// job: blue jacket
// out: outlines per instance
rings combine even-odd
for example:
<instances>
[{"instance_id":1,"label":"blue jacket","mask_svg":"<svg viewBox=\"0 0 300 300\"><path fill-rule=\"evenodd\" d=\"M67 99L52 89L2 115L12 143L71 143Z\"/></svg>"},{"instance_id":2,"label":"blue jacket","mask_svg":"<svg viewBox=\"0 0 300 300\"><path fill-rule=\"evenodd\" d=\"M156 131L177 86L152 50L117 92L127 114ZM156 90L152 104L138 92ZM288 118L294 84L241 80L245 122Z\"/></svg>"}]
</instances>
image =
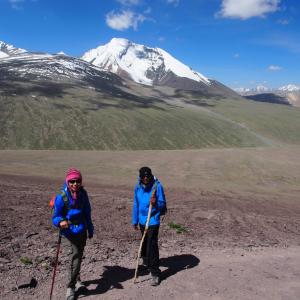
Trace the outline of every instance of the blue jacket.
<instances>
[{"instance_id":1,"label":"blue jacket","mask_svg":"<svg viewBox=\"0 0 300 300\"><path fill-rule=\"evenodd\" d=\"M140 183L137 184L134 191L134 198L132 214L132 224L135 225L139 224L144 225L146 224L148 214L148 210L150 205L150 200L152 193L155 180L157 185L156 192L156 202L152 209L149 226L156 225L160 225L160 218L161 214L166 208L166 202L163 187L159 181L154 177L154 181L150 183L145 187Z\"/></svg>"},{"instance_id":2,"label":"blue jacket","mask_svg":"<svg viewBox=\"0 0 300 300\"><path fill-rule=\"evenodd\" d=\"M52 221L54 226L59 227L60 221L66 220L70 222L69 228L61 230L61 234L67 237L69 236L78 234L88 230L89 236L93 236L94 229L91 218L91 208L87 192L83 188L79 191L78 198L75 202L71 196L70 192L67 187L66 182L62 190L66 194L68 201L68 208L66 208L62 194L57 194L54 204L54 212L52 217Z\"/></svg>"}]
</instances>

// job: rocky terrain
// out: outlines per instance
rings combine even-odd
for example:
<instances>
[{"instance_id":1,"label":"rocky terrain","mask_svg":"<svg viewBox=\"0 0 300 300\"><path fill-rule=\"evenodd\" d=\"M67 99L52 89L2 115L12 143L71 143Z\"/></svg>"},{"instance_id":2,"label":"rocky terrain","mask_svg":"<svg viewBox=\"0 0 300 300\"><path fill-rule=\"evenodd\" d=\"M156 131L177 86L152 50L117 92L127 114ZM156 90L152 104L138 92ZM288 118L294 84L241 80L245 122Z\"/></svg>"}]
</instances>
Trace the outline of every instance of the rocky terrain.
<instances>
[{"instance_id":1,"label":"rocky terrain","mask_svg":"<svg viewBox=\"0 0 300 300\"><path fill-rule=\"evenodd\" d=\"M273 299L300 299L299 271L298 267L300 260L299 248L300 240L300 205L297 191L283 195L250 191L246 193L231 191L186 190L181 188L166 188L168 203L168 213L162 223L160 234L160 248L162 279L160 287L150 287L148 273L141 272L136 285L132 280L134 274L135 260L140 239L140 235L131 228L130 221L132 202L132 189L127 186L102 185L86 181L85 186L89 193L93 209L93 217L96 233L93 239L88 241L82 268L82 279L87 287L76 292L78 298L99 299ZM0 174L1 203L0 212L1 232L0 241L0 299L38 299L49 298L54 259L56 251L58 233L50 223L51 213L47 205L53 192L59 189L61 182L57 180L50 180L35 176L20 176ZM63 250L60 254L53 299L65 299L66 263L66 255Z\"/></svg>"}]
</instances>

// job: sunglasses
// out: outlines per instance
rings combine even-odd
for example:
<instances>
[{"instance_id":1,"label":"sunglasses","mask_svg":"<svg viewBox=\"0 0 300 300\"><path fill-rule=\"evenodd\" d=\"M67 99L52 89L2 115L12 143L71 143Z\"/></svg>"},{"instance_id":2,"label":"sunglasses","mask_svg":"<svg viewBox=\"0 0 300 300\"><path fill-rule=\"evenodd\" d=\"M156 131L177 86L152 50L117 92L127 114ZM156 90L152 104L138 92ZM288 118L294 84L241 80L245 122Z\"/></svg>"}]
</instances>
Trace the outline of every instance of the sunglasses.
<instances>
[{"instance_id":1,"label":"sunglasses","mask_svg":"<svg viewBox=\"0 0 300 300\"><path fill-rule=\"evenodd\" d=\"M78 183L76 184L81 184L81 180L69 180L68 183L73 184Z\"/></svg>"}]
</instances>

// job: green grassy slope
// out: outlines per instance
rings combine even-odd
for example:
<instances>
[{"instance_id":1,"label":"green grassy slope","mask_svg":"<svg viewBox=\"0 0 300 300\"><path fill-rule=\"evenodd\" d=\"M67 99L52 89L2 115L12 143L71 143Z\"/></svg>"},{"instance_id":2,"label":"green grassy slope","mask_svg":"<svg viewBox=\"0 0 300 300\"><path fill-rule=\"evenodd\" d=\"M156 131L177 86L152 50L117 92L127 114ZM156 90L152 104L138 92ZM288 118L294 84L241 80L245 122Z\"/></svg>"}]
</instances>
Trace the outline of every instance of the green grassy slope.
<instances>
[{"instance_id":1,"label":"green grassy slope","mask_svg":"<svg viewBox=\"0 0 300 300\"><path fill-rule=\"evenodd\" d=\"M150 149L186 149L236 147L252 147L283 143L292 144L300 144L300 110L283 106L238 100L209 100L211 106L187 105L173 105L154 98L139 98L135 96L126 94L111 98L92 89L76 87L68 87L58 95L47 95L33 91L20 95L10 95L0 94L0 149L97 149L101 150Z\"/></svg>"},{"instance_id":2,"label":"green grassy slope","mask_svg":"<svg viewBox=\"0 0 300 300\"><path fill-rule=\"evenodd\" d=\"M248 128L250 130L264 137L269 144L300 144L300 108L283 105L266 103L245 100L243 101L233 101L219 102L216 106L212 108L213 111L233 120Z\"/></svg>"}]
</instances>

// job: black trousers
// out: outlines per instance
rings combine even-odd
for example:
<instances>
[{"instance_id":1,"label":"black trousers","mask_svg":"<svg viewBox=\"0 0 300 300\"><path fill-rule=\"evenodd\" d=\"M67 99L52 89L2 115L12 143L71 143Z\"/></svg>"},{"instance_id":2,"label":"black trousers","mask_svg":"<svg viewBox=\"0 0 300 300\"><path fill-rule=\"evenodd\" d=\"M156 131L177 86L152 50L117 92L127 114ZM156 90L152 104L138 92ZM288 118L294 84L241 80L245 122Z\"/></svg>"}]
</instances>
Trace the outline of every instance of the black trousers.
<instances>
[{"instance_id":1,"label":"black trousers","mask_svg":"<svg viewBox=\"0 0 300 300\"><path fill-rule=\"evenodd\" d=\"M153 276L159 276L161 272L160 273L159 264L159 254L158 241L159 225L155 225L153 226L149 226L143 243L141 252L141 256L145 258L149 270ZM139 226L142 234L143 235L145 228L146 227L140 224Z\"/></svg>"}]
</instances>

